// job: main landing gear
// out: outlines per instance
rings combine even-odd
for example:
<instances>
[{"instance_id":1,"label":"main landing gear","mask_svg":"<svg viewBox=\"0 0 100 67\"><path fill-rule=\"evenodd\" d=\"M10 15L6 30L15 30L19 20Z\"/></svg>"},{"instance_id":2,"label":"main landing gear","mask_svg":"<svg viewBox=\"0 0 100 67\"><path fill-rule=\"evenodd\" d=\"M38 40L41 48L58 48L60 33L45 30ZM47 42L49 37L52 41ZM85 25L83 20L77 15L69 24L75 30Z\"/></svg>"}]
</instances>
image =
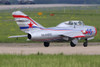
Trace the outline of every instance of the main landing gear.
<instances>
[{"instance_id":1,"label":"main landing gear","mask_svg":"<svg viewBox=\"0 0 100 67\"><path fill-rule=\"evenodd\" d=\"M70 43L71 48L72 47L75 47L77 43L75 43L75 40L72 40ZM87 47L88 45L88 40L86 38L85 41L83 44L84 47ZM76 39L76 41L77 41L77 40Z\"/></svg>"},{"instance_id":2,"label":"main landing gear","mask_svg":"<svg viewBox=\"0 0 100 67\"><path fill-rule=\"evenodd\" d=\"M50 43L48 42L44 42L44 46L47 47L49 47Z\"/></svg>"},{"instance_id":3,"label":"main landing gear","mask_svg":"<svg viewBox=\"0 0 100 67\"><path fill-rule=\"evenodd\" d=\"M77 45L75 44L71 41L70 43L71 47L75 47Z\"/></svg>"},{"instance_id":4,"label":"main landing gear","mask_svg":"<svg viewBox=\"0 0 100 67\"><path fill-rule=\"evenodd\" d=\"M78 39L77 38L73 39L70 43L71 47L75 47L78 42Z\"/></svg>"},{"instance_id":5,"label":"main landing gear","mask_svg":"<svg viewBox=\"0 0 100 67\"><path fill-rule=\"evenodd\" d=\"M84 47L87 47L88 45L88 40L86 38L85 41L83 44Z\"/></svg>"}]
</instances>

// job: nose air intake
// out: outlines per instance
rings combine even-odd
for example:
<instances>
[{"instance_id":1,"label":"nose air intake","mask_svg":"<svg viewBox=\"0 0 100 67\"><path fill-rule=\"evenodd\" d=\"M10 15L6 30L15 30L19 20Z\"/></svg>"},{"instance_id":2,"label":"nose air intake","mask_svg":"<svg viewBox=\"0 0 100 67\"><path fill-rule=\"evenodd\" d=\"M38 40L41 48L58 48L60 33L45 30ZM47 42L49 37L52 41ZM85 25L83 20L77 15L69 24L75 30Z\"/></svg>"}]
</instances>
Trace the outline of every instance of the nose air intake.
<instances>
[{"instance_id":1,"label":"nose air intake","mask_svg":"<svg viewBox=\"0 0 100 67\"><path fill-rule=\"evenodd\" d=\"M28 34L28 39L31 39L32 38L31 34Z\"/></svg>"}]
</instances>

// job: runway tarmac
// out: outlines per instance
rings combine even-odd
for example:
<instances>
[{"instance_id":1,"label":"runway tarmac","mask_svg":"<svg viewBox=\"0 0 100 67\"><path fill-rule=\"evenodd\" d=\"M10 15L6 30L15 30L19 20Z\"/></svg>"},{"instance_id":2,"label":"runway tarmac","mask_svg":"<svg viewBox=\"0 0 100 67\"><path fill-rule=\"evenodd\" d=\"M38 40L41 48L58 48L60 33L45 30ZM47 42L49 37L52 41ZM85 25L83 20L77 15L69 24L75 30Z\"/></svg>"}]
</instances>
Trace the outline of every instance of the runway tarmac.
<instances>
[{"instance_id":1,"label":"runway tarmac","mask_svg":"<svg viewBox=\"0 0 100 67\"><path fill-rule=\"evenodd\" d=\"M82 43L80 43L75 47L69 47L71 46L67 43L51 43L50 47L44 47L42 43L0 43L0 54L26 54L24 55L35 54L39 53L48 54L58 54L62 53L66 55L78 54L87 55L100 55L100 43L89 43L89 46L88 47L84 47L83 48Z\"/></svg>"},{"instance_id":2,"label":"runway tarmac","mask_svg":"<svg viewBox=\"0 0 100 67\"><path fill-rule=\"evenodd\" d=\"M31 5L0 5L0 10L15 9L26 8L42 8L55 7L63 7L76 6L74 7L79 6L99 6L97 5L85 4L35 4Z\"/></svg>"}]
</instances>

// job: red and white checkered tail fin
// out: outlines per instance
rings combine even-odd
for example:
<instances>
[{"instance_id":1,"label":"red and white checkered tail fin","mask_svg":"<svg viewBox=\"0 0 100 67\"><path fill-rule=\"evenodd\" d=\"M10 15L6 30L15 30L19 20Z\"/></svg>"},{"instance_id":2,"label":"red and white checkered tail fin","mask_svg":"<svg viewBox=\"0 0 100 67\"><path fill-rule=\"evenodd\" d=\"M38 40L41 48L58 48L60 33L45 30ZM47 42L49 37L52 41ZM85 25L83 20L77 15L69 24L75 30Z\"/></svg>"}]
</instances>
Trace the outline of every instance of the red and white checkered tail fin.
<instances>
[{"instance_id":1,"label":"red and white checkered tail fin","mask_svg":"<svg viewBox=\"0 0 100 67\"><path fill-rule=\"evenodd\" d=\"M22 31L26 31L31 28L44 28L44 27L32 19L22 12L20 11L16 11L12 13L12 14L15 19L15 20Z\"/></svg>"}]
</instances>

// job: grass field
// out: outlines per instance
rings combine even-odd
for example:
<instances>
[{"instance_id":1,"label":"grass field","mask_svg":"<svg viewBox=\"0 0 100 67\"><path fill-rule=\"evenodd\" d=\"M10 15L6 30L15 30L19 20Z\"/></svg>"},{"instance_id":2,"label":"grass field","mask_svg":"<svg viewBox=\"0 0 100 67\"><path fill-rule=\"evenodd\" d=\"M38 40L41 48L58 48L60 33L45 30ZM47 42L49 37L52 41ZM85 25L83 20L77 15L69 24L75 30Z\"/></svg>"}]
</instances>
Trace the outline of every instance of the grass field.
<instances>
[{"instance_id":1,"label":"grass field","mask_svg":"<svg viewBox=\"0 0 100 67\"><path fill-rule=\"evenodd\" d=\"M100 67L100 55L65 55L61 54L57 55L49 55L37 54L35 55L0 55L0 67Z\"/></svg>"},{"instance_id":2,"label":"grass field","mask_svg":"<svg viewBox=\"0 0 100 67\"><path fill-rule=\"evenodd\" d=\"M1 10L0 13L0 43L4 43L5 42L9 43L10 42L14 42L18 43L19 42L24 43L22 42L27 42L26 39L28 38L20 38L17 40L16 38L12 39L8 39L8 36L15 35L21 35L25 34L24 32L20 31L20 30L15 21L14 22L14 18L12 16L12 12L17 10L21 10L22 11L35 20L39 23L46 27L51 27L55 26L60 23L65 21L72 20L80 20L85 21L83 22L87 25L94 26L97 28L97 32L98 32L95 38L96 39L90 40L93 42L100 42L100 34L99 36L100 32L100 6L96 7L72 7L56 8L38 8L30 9L32 8L20 9L5 10ZM40 16L36 13L41 12L44 14ZM55 14L53 15L55 16L50 16L51 13Z\"/></svg>"}]
</instances>

